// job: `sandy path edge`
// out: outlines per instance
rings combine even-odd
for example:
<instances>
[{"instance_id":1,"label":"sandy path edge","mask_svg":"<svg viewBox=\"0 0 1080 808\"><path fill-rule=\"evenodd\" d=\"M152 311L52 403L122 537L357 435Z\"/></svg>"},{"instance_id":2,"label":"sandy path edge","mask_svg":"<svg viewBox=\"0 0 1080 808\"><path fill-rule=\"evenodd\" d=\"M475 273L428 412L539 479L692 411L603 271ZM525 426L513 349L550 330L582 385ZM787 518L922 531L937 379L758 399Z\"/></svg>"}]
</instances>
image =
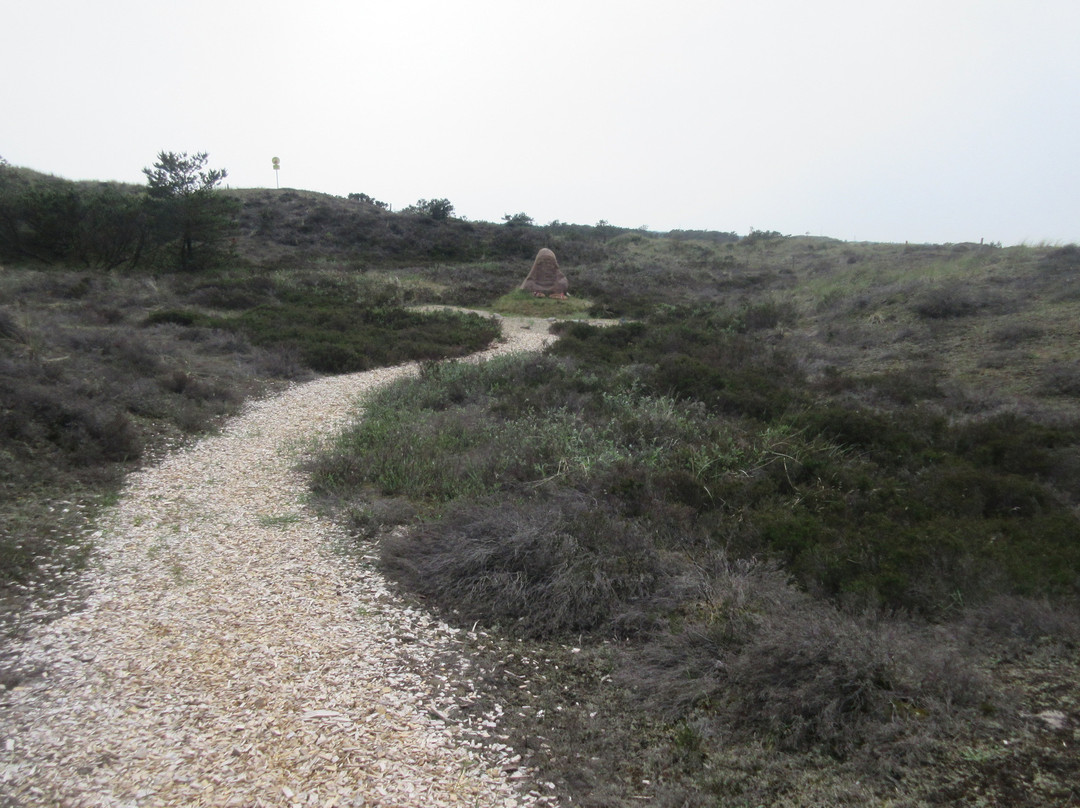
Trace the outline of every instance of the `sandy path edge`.
<instances>
[{"instance_id":1,"label":"sandy path edge","mask_svg":"<svg viewBox=\"0 0 1080 808\"><path fill-rule=\"evenodd\" d=\"M294 467L298 450L315 435L331 435L353 415L358 395L416 369L410 365L312 381L250 406L221 432L130 476L118 505L101 519L99 562L86 574L91 593L85 609L34 629L17 648L24 665L40 669L41 675L4 694L0 710L0 797L25 806L342 806L530 805L554 800L518 787L525 773L515 772L511 750L494 745L481 754L437 718L439 705L427 704L416 667L433 661L454 644L455 630L397 601L374 569L330 550L339 534L305 507L305 479ZM550 340L543 322L506 321L504 342L479 357L540 348ZM457 669L434 672L468 682L469 662L461 657Z\"/></svg>"}]
</instances>

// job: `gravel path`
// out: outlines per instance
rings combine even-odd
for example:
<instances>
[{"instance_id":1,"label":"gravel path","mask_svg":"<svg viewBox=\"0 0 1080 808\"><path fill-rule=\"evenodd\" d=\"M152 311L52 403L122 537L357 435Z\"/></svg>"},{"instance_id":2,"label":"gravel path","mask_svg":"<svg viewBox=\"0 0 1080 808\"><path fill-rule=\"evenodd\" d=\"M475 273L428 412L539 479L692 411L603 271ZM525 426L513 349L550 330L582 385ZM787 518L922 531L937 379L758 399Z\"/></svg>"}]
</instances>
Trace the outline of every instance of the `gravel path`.
<instances>
[{"instance_id":1,"label":"gravel path","mask_svg":"<svg viewBox=\"0 0 1080 808\"><path fill-rule=\"evenodd\" d=\"M444 726L416 671L446 665L444 651L455 646L455 630L397 602L378 573L364 562L332 551L339 534L305 507L305 478L294 466L316 436L330 435L355 414L358 395L415 370L415 365L316 380L252 405L220 433L131 476L119 503L101 522L99 560L88 574L92 593L86 608L38 628L16 648L23 666L41 672L0 697L0 804L28 806L509 806L547 804L552 800L520 784L533 782L499 744L479 752L457 728ZM505 322L506 341L481 357L540 348L549 338L544 323ZM470 664L462 657L457 669L433 672L467 682Z\"/></svg>"}]
</instances>

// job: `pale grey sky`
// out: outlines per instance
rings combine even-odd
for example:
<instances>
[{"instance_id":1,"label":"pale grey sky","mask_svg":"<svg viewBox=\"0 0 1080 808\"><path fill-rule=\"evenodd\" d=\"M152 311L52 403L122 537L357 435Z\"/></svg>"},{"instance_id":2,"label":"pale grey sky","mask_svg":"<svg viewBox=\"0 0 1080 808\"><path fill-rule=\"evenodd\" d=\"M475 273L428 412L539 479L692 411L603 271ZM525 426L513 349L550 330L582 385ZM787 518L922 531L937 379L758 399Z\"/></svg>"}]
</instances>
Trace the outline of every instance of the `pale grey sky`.
<instances>
[{"instance_id":1,"label":"pale grey sky","mask_svg":"<svg viewBox=\"0 0 1080 808\"><path fill-rule=\"evenodd\" d=\"M774 230L861 240L931 242L1000 241L1006 244L1080 241L1080 8L1079 0L532 0L172 0L0 0L3 35L0 66L0 154L11 163L74 179L110 179L141 183L159 151L209 151L211 166L227 168L232 187L275 187L271 157L281 158L280 185L338 194L361 191L400 208L421 198L449 198L461 216L492 221L522 211L537 220L669 229Z\"/></svg>"}]
</instances>

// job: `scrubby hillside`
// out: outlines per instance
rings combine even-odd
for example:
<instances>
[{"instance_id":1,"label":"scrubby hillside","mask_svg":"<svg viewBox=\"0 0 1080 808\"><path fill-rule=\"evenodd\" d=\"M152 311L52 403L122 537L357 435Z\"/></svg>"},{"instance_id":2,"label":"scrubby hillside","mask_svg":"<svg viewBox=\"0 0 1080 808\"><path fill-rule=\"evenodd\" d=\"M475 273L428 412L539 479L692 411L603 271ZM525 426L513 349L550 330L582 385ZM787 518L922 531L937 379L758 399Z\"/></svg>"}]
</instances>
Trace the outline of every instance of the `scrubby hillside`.
<instances>
[{"instance_id":1,"label":"scrubby hillside","mask_svg":"<svg viewBox=\"0 0 1080 808\"><path fill-rule=\"evenodd\" d=\"M484 316L430 313L439 304L550 317L562 338L546 355L475 366L427 364L420 378L386 390L313 472L315 489L406 593L471 632L488 677L486 694L460 694L462 712L504 707L514 726L506 738L581 805L1064 804L1079 803L1080 661L1080 248L1065 246L863 244L774 233L650 232L599 225L534 224L522 213L498 223L464 221L436 205L395 212L360 194L348 199L288 189L228 191L231 227L184 272L173 265L171 246L144 229L141 188L69 182L0 166L0 480L4 495L0 557L10 605L18 609L35 574L77 567L90 545L91 516L132 466L211 428L251 397L304 378L400 361L462 355L492 340L496 325ZM514 292L541 246L553 248L570 283L571 301L535 300ZM580 322L583 314L610 320L603 329Z\"/></svg>"},{"instance_id":2,"label":"scrubby hillside","mask_svg":"<svg viewBox=\"0 0 1080 808\"><path fill-rule=\"evenodd\" d=\"M1080 576L1080 409L1077 397L1080 252L1075 248L854 244L760 233L730 244L629 232L604 243L605 259L566 268L573 289L591 299L594 312L628 318L615 326L564 325L549 355L480 368L444 367L384 392L316 471L316 489L335 496L361 541L377 540L385 571L449 619L476 631L478 650L490 655L492 699L521 719L511 740L585 805L778 805L954 803L977 794L988 805L1047 805L1076 801Z\"/></svg>"}]
</instances>

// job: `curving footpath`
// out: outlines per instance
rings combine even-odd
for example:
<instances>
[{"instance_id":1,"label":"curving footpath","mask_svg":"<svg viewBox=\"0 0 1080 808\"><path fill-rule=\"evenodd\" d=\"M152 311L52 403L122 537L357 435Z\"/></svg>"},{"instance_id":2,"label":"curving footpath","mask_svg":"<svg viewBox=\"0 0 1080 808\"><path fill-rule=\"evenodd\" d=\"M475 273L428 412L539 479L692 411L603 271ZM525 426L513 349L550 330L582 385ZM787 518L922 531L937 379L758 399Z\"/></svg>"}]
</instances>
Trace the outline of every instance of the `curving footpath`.
<instances>
[{"instance_id":1,"label":"curving footpath","mask_svg":"<svg viewBox=\"0 0 1080 808\"><path fill-rule=\"evenodd\" d=\"M454 647L456 631L395 599L378 573L362 560L333 551L341 536L305 506L305 477L294 467L316 436L330 436L356 414L359 395L416 369L411 365L316 380L252 405L217 434L130 476L119 503L104 519L97 539L100 561L87 573L92 594L85 609L37 628L17 648L23 665L40 673L4 694L0 708L0 805L88 807L95 806L513 806L551 804L554 800L520 784L532 782L500 745L482 747L444 724L419 671L468 682L471 667L463 657L448 670L445 651ZM505 342L477 356L539 349L550 339L542 322L528 328L516 322L506 329Z\"/></svg>"}]
</instances>

